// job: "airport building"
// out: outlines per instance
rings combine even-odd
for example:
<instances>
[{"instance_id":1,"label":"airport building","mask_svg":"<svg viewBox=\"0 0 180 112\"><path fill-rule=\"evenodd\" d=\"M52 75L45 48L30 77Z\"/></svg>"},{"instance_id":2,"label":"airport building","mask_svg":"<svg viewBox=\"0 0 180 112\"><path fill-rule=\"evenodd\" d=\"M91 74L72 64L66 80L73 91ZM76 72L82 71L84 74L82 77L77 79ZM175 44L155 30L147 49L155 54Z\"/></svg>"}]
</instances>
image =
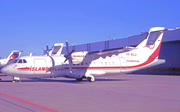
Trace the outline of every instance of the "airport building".
<instances>
[{"instance_id":1,"label":"airport building","mask_svg":"<svg viewBox=\"0 0 180 112\"><path fill-rule=\"evenodd\" d=\"M159 59L165 59L166 61L165 63L160 65L134 72L133 73L153 74L165 74L180 75L180 29L178 28L174 28L176 29L168 29L168 30L164 32L164 34L163 38L160 52ZM148 32L144 32L144 33L138 35L130 36L127 38L115 39L98 42L93 43L89 43L85 44L77 45L70 46L70 51L75 48L75 52L80 51L93 51L109 49L118 48L129 46L133 46L134 47L138 45L141 41L145 39L148 34ZM66 54L66 48L64 47L62 51L63 54Z\"/></svg>"}]
</instances>

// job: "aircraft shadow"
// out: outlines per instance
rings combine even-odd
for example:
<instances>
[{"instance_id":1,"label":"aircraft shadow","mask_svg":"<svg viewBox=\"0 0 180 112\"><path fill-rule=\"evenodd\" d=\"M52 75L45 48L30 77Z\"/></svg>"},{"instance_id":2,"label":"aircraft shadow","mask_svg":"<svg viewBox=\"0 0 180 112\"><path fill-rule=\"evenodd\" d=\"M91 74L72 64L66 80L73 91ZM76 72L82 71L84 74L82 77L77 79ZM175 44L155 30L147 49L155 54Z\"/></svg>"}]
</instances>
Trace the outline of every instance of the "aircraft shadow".
<instances>
[{"instance_id":1,"label":"aircraft shadow","mask_svg":"<svg viewBox=\"0 0 180 112\"><path fill-rule=\"evenodd\" d=\"M28 78L30 79L22 79L20 83L23 82L21 83L26 82L56 82L69 83L80 84L84 84L88 82L89 83L87 79L83 79L82 81L77 81L74 79L70 80L70 79L65 80L67 79L63 80L51 79L44 79L40 78L42 79L32 78ZM103 82L116 81L128 81L131 79L101 79L99 78L94 81L96 82L102 82L105 81ZM12 82L12 80L1 80L0 82ZM19 83L18 81L17 83Z\"/></svg>"},{"instance_id":2,"label":"aircraft shadow","mask_svg":"<svg viewBox=\"0 0 180 112\"><path fill-rule=\"evenodd\" d=\"M0 76L3 76L1 77L6 76L8 75L1 74Z\"/></svg>"},{"instance_id":3,"label":"aircraft shadow","mask_svg":"<svg viewBox=\"0 0 180 112\"><path fill-rule=\"evenodd\" d=\"M96 79L96 81L129 81L131 79Z\"/></svg>"},{"instance_id":4,"label":"aircraft shadow","mask_svg":"<svg viewBox=\"0 0 180 112\"><path fill-rule=\"evenodd\" d=\"M75 80L61 80L47 79L22 79L21 82L17 81L16 83L20 83L29 82L57 82L68 83L73 83L78 84L82 83ZM1 80L0 82L11 82L14 80Z\"/></svg>"}]
</instances>

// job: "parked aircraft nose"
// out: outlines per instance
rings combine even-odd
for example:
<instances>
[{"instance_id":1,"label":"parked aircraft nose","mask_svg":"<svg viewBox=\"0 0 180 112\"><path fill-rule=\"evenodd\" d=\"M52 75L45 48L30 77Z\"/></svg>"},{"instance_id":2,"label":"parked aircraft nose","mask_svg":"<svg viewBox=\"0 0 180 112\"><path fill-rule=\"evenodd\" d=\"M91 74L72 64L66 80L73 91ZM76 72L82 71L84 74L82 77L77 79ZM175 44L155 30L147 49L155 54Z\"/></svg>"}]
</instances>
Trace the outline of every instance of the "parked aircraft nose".
<instances>
[{"instance_id":1,"label":"parked aircraft nose","mask_svg":"<svg viewBox=\"0 0 180 112\"><path fill-rule=\"evenodd\" d=\"M9 70L7 66L1 69L1 73L6 74L10 71Z\"/></svg>"}]
</instances>

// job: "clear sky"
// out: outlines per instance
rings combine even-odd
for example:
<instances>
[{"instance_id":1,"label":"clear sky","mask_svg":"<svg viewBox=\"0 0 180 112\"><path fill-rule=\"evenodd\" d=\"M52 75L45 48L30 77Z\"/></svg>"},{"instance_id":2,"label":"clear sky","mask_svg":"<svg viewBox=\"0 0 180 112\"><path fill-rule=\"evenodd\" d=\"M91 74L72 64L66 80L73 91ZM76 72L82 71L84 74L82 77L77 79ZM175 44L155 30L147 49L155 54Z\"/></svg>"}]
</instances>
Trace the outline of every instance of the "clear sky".
<instances>
[{"instance_id":1,"label":"clear sky","mask_svg":"<svg viewBox=\"0 0 180 112\"><path fill-rule=\"evenodd\" d=\"M70 44L76 45L101 41L109 40L109 36L116 39L129 37L127 36L132 35L136 35L141 33L145 29L148 31L150 27L161 26L167 28L167 29L172 28L180 27L180 0L0 0L0 57L4 59L4 54L5 52L7 57L12 50L19 50L28 51L34 54L39 55L43 54L42 47L44 50L47 43L51 49L54 43L65 43L66 40L68 40Z\"/></svg>"}]
</instances>

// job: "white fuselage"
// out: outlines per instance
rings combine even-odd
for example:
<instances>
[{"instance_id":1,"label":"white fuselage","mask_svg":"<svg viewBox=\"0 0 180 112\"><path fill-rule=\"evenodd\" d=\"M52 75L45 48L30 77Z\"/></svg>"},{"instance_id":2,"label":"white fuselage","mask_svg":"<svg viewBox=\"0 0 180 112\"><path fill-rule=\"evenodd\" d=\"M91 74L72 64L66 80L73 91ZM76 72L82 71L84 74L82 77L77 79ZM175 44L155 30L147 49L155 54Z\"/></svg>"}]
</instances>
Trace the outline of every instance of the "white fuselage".
<instances>
[{"instance_id":1,"label":"white fuselage","mask_svg":"<svg viewBox=\"0 0 180 112\"><path fill-rule=\"evenodd\" d=\"M39 78L46 77L63 77L74 78L78 81L82 81L82 78L86 78L90 81L94 81L94 77L106 75L113 75L126 73L131 72L150 67L155 65L160 64L165 62L165 60L158 60L159 53L163 35L164 33L163 31L154 31L158 29L162 30L162 28L152 28L149 34L146 39L143 40L137 47L133 48L127 47L122 49L112 50L106 50L98 52L79 52L71 53L67 55L62 55L56 56L58 55L50 56L29 56L21 57L16 61L13 63L8 65L1 70L4 74L14 77L22 78L23 77L35 77ZM69 52L69 49L66 50ZM68 48L68 43L67 46Z\"/></svg>"},{"instance_id":2,"label":"white fuselage","mask_svg":"<svg viewBox=\"0 0 180 112\"><path fill-rule=\"evenodd\" d=\"M130 72L134 71L148 67L153 63L157 61L157 59L153 58L146 58L150 56L149 55L150 49L147 47L141 49L133 50L129 52L120 53L116 55L112 54L109 55L111 56L98 56L94 58L98 58L96 59L91 60L95 56L90 56L85 53L84 52L82 56L81 54L83 53L76 53L76 55L72 54L72 58L73 56L76 58L78 54L78 58L81 57L83 58L79 64L73 64L72 67L72 72L74 73L70 74L69 71L69 65L68 61L64 63L65 57L63 56L28 56L20 57L17 62L7 66L4 70L4 72L6 68L6 75L12 76L15 77L35 77L39 78L44 77L66 77L79 78L88 73L96 77L97 76L118 74ZM78 76L71 76L73 74ZM23 60L19 62L18 63L19 60ZM27 62L22 62L25 60Z\"/></svg>"}]
</instances>

